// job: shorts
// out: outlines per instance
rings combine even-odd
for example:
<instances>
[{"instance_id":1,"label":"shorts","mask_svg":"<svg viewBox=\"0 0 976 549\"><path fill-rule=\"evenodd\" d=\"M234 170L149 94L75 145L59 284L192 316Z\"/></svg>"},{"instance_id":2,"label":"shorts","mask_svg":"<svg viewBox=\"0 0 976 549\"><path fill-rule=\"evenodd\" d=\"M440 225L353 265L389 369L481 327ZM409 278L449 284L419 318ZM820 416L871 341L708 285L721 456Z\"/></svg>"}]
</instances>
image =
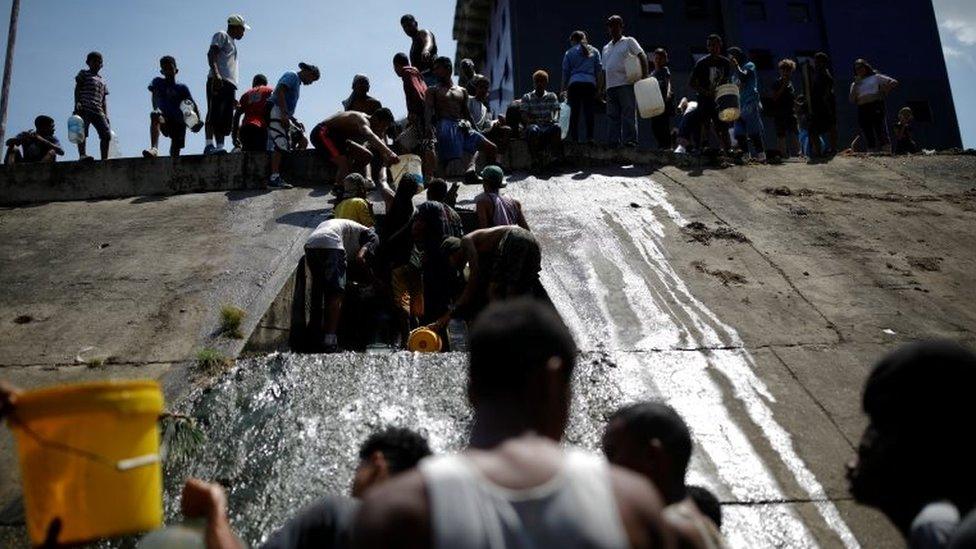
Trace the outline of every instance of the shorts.
<instances>
[{"instance_id":1,"label":"shorts","mask_svg":"<svg viewBox=\"0 0 976 549\"><path fill-rule=\"evenodd\" d=\"M762 135L764 132L764 127L762 119L762 110L758 101L750 104L742 106L740 112L740 118L734 122L734 136L743 136Z\"/></svg>"},{"instance_id":2,"label":"shorts","mask_svg":"<svg viewBox=\"0 0 976 549\"><path fill-rule=\"evenodd\" d=\"M215 135L229 135L231 131L234 113L237 104L236 93L236 87L225 80L219 89L215 89L216 78L208 78L206 86L207 104L207 111L206 122Z\"/></svg>"},{"instance_id":3,"label":"shorts","mask_svg":"<svg viewBox=\"0 0 976 549\"><path fill-rule=\"evenodd\" d=\"M328 129L322 122L314 127L311 133L310 142L315 149L323 153L323 154L328 161L347 154L347 140L343 139L337 139L329 134Z\"/></svg>"},{"instance_id":4,"label":"shorts","mask_svg":"<svg viewBox=\"0 0 976 549\"><path fill-rule=\"evenodd\" d=\"M281 120L281 111L276 104L271 111L268 125L266 146L268 151L288 152L290 150L291 140L288 132L285 128Z\"/></svg>"},{"instance_id":5,"label":"shorts","mask_svg":"<svg viewBox=\"0 0 976 549\"><path fill-rule=\"evenodd\" d=\"M320 288L327 295L341 294L345 292L347 279L347 256L345 250L331 249L305 248L306 263L311 273L313 286Z\"/></svg>"},{"instance_id":6,"label":"shorts","mask_svg":"<svg viewBox=\"0 0 976 549\"><path fill-rule=\"evenodd\" d=\"M422 276L419 270L409 265L403 265L392 270L391 279L391 285L394 304L403 313L416 318L421 318L424 312L423 283Z\"/></svg>"},{"instance_id":7,"label":"shorts","mask_svg":"<svg viewBox=\"0 0 976 549\"><path fill-rule=\"evenodd\" d=\"M267 129L253 124L248 124L243 126L239 130L239 139L241 143L242 150L246 152L260 152L266 150L268 139L267 140L268 133Z\"/></svg>"},{"instance_id":8,"label":"shorts","mask_svg":"<svg viewBox=\"0 0 976 549\"><path fill-rule=\"evenodd\" d=\"M85 136L88 137L89 133L89 126L94 126L100 140L107 141L111 139L111 132L109 123L107 117L103 112L84 111L78 111L77 113L82 119L84 123Z\"/></svg>"},{"instance_id":9,"label":"shorts","mask_svg":"<svg viewBox=\"0 0 976 549\"><path fill-rule=\"evenodd\" d=\"M151 119L162 117L162 122L159 127L161 134L165 137L171 139L173 145L179 148L184 148L187 128L181 114L179 117L166 117L156 113L151 113Z\"/></svg>"},{"instance_id":10,"label":"shorts","mask_svg":"<svg viewBox=\"0 0 976 549\"><path fill-rule=\"evenodd\" d=\"M495 286L498 293L504 297L529 294L538 282L541 269L541 252L537 242L532 233L519 227L513 227L499 242L496 259L491 272L490 283Z\"/></svg>"},{"instance_id":11,"label":"shorts","mask_svg":"<svg viewBox=\"0 0 976 549\"><path fill-rule=\"evenodd\" d=\"M470 154L476 152L485 138L482 134L472 129L462 129L457 120L447 119L440 119L437 124L436 137L437 141L436 148L439 162L446 163L452 160L462 158L465 153Z\"/></svg>"}]
</instances>

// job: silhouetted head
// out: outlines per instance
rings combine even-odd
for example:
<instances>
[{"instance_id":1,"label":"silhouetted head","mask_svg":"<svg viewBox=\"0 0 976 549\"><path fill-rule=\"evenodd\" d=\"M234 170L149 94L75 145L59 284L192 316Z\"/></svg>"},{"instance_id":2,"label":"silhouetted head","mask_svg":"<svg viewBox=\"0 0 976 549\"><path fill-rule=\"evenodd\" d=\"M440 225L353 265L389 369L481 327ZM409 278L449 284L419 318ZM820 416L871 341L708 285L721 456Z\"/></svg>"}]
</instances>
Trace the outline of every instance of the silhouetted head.
<instances>
[{"instance_id":1,"label":"silhouetted head","mask_svg":"<svg viewBox=\"0 0 976 549\"><path fill-rule=\"evenodd\" d=\"M227 33L236 40L243 38L245 31L250 29L250 26L247 24L242 16L238 14L233 14L228 17L227 24Z\"/></svg>"},{"instance_id":2,"label":"silhouetted head","mask_svg":"<svg viewBox=\"0 0 976 549\"><path fill-rule=\"evenodd\" d=\"M723 47L723 40L721 36L717 34L712 34L707 37L706 44L707 51L712 55L721 55Z\"/></svg>"},{"instance_id":3,"label":"silhouetted head","mask_svg":"<svg viewBox=\"0 0 976 549\"><path fill-rule=\"evenodd\" d=\"M817 52L814 57L814 63L816 68L821 69L826 69L830 63L830 59L828 55L824 52Z\"/></svg>"},{"instance_id":4,"label":"silhouetted head","mask_svg":"<svg viewBox=\"0 0 976 549\"><path fill-rule=\"evenodd\" d=\"M252 87L267 86L269 81L265 75L259 73L254 76L252 80Z\"/></svg>"},{"instance_id":5,"label":"silhouetted head","mask_svg":"<svg viewBox=\"0 0 976 549\"><path fill-rule=\"evenodd\" d=\"M475 66L474 61L468 58L465 58L460 61L459 66L459 76L463 78L468 80L472 79L475 75Z\"/></svg>"},{"instance_id":6,"label":"silhouetted head","mask_svg":"<svg viewBox=\"0 0 976 549\"><path fill-rule=\"evenodd\" d=\"M536 92L540 93L545 91L549 83L549 76L547 72L543 70L538 70L533 73L533 81L534 87Z\"/></svg>"},{"instance_id":7,"label":"silhouetted head","mask_svg":"<svg viewBox=\"0 0 976 549\"><path fill-rule=\"evenodd\" d=\"M403 30L407 36L413 37L416 35L419 28L418 23L413 15L409 14L406 14L401 17L400 23Z\"/></svg>"},{"instance_id":8,"label":"silhouetted head","mask_svg":"<svg viewBox=\"0 0 976 549\"><path fill-rule=\"evenodd\" d=\"M103 66L103 57L101 53L97 51L92 51L87 54L86 59L86 63L90 70L95 73L98 73Z\"/></svg>"},{"instance_id":9,"label":"silhouetted head","mask_svg":"<svg viewBox=\"0 0 976 549\"><path fill-rule=\"evenodd\" d=\"M471 85L474 90L474 97L483 101L487 99L490 92L490 81L485 75L476 75L471 81Z\"/></svg>"},{"instance_id":10,"label":"silhouetted head","mask_svg":"<svg viewBox=\"0 0 976 549\"><path fill-rule=\"evenodd\" d=\"M687 494L694 502L699 511L713 522L717 529L721 529L722 523L723 522L721 504L717 497L710 491L706 488L700 486L690 485L687 488Z\"/></svg>"},{"instance_id":11,"label":"silhouetted head","mask_svg":"<svg viewBox=\"0 0 976 549\"><path fill-rule=\"evenodd\" d=\"M361 74L356 74L352 81L351 90L358 96L364 96L370 91L370 81L367 75Z\"/></svg>"},{"instance_id":12,"label":"silhouetted head","mask_svg":"<svg viewBox=\"0 0 976 549\"><path fill-rule=\"evenodd\" d=\"M618 40L623 36L624 23L623 18L619 15L611 15L606 22L608 33L613 40Z\"/></svg>"},{"instance_id":13,"label":"silhouetted head","mask_svg":"<svg viewBox=\"0 0 976 549\"><path fill-rule=\"evenodd\" d=\"M451 59L444 56L435 58L432 65L432 70L434 74L442 83L449 83L453 72L453 65Z\"/></svg>"},{"instance_id":14,"label":"silhouetted head","mask_svg":"<svg viewBox=\"0 0 976 549\"><path fill-rule=\"evenodd\" d=\"M658 48L654 50L653 59L654 64L657 69L662 68L668 65L669 60L669 56L667 50L663 48Z\"/></svg>"},{"instance_id":15,"label":"silhouetted head","mask_svg":"<svg viewBox=\"0 0 976 549\"><path fill-rule=\"evenodd\" d=\"M447 199L448 191L448 186L445 180L438 178L434 178L428 183L426 196L427 200L432 201L442 202Z\"/></svg>"},{"instance_id":16,"label":"silhouetted head","mask_svg":"<svg viewBox=\"0 0 976 549\"><path fill-rule=\"evenodd\" d=\"M179 71L178 70L176 61L174 57L169 55L159 58L160 71L163 76L170 79L174 78Z\"/></svg>"},{"instance_id":17,"label":"silhouetted head","mask_svg":"<svg viewBox=\"0 0 976 549\"><path fill-rule=\"evenodd\" d=\"M395 475L413 468L424 458L432 454L426 438L416 432L403 428L390 427L373 433L364 441L359 450L359 461L354 475L351 493L353 497L362 497L367 489Z\"/></svg>"},{"instance_id":18,"label":"silhouetted head","mask_svg":"<svg viewBox=\"0 0 976 549\"><path fill-rule=\"evenodd\" d=\"M389 108L383 107L373 113L370 117L370 125L371 129L376 135L381 136L385 135L390 127L394 122L394 118L392 112Z\"/></svg>"},{"instance_id":19,"label":"silhouetted head","mask_svg":"<svg viewBox=\"0 0 976 549\"><path fill-rule=\"evenodd\" d=\"M552 308L528 297L492 303L476 320L470 332L468 396L473 407L476 422L487 416L503 414L541 435L558 441L562 438L568 419L571 393L570 382L576 359L577 348L570 332Z\"/></svg>"},{"instance_id":20,"label":"silhouetted head","mask_svg":"<svg viewBox=\"0 0 976 549\"><path fill-rule=\"evenodd\" d=\"M855 459L848 464L848 477L852 494L859 503L879 508L903 533L907 532L914 517L926 504L940 500L950 500L964 514L976 503L976 445L972 445L971 434L976 423L976 409L971 395L976 384L976 356L969 349L948 341L928 341L906 345L885 356L877 363L866 381L862 403L869 422L860 442Z\"/></svg>"},{"instance_id":21,"label":"silhouetted head","mask_svg":"<svg viewBox=\"0 0 976 549\"><path fill-rule=\"evenodd\" d=\"M397 75L403 77L403 68L410 66L410 62L409 57L406 53L400 52L394 55L393 62L394 70Z\"/></svg>"},{"instance_id":22,"label":"silhouetted head","mask_svg":"<svg viewBox=\"0 0 976 549\"><path fill-rule=\"evenodd\" d=\"M632 404L619 409L611 415L603 437L603 451L610 462L642 474L657 486L668 503L675 503L685 497L685 477L692 450L692 443L689 429L681 417L673 408L662 402L650 401Z\"/></svg>"},{"instance_id":23,"label":"silhouetted head","mask_svg":"<svg viewBox=\"0 0 976 549\"><path fill-rule=\"evenodd\" d=\"M299 70L298 74L302 83L305 85L309 85L320 79L320 71L318 67L314 65L302 62L299 65Z\"/></svg>"},{"instance_id":24,"label":"silhouetted head","mask_svg":"<svg viewBox=\"0 0 976 549\"><path fill-rule=\"evenodd\" d=\"M748 61L747 57L741 48L737 47L730 47L727 51L728 56L736 60L739 65L745 65Z\"/></svg>"},{"instance_id":25,"label":"silhouetted head","mask_svg":"<svg viewBox=\"0 0 976 549\"><path fill-rule=\"evenodd\" d=\"M52 136L55 132L55 122L52 117L45 115L40 115L35 118L34 123L36 133L43 136Z\"/></svg>"},{"instance_id":26,"label":"silhouetted head","mask_svg":"<svg viewBox=\"0 0 976 549\"><path fill-rule=\"evenodd\" d=\"M777 66L780 74L784 78L788 78L792 75L796 68L796 62L790 59L784 59L779 62Z\"/></svg>"},{"instance_id":27,"label":"silhouetted head","mask_svg":"<svg viewBox=\"0 0 976 549\"><path fill-rule=\"evenodd\" d=\"M865 59L860 58L855 61L853 65L854 69L854 73L856 77L863 78L870 76L876 73L876 72L873 68Z\"/></svg>"}]
</instances>

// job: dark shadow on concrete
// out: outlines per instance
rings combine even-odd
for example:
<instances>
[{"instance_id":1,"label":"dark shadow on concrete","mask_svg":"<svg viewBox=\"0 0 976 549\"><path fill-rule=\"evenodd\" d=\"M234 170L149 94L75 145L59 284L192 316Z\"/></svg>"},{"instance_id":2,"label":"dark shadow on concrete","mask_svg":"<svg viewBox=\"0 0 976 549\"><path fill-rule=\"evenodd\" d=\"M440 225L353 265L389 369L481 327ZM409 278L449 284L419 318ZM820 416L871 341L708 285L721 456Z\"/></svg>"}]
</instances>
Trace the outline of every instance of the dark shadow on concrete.
<instances>
[{"instance_id":1,"label":"dark shadow on concrete","mask_svg":"<svg viewBox=\"0 0 976 549\"><path fill-rule=\"evenodd\" d=\"M321 209L306 210L291 212L278 217L275 221L280 224L285 224L305 228L313 227L325 219L330 210L326 208Z\"/></svg>"},{"instance_id":2,"label":"dark shadow on concrete","mask_svg":"<svg viewBox=\"0 0 976 549\"><path fill-rule=\"evenodd\" d=\"M270 193L271 189L253 189L251 190L242 190L228 191L224 193L229 201L238 201L247 199Z\"/></svg>"},{"instance_id":3,"label":"dark shadow on concrete","mask_svg":"<svg viewBox=\"0 0 976 549\"><path fill-rule=\"evenodd\" d=\"M164 195L153 195L147 196L138 197L130 201L131 204L135 204L152 203L165 201L169 198Z\"/></svg>"}]
</instances>

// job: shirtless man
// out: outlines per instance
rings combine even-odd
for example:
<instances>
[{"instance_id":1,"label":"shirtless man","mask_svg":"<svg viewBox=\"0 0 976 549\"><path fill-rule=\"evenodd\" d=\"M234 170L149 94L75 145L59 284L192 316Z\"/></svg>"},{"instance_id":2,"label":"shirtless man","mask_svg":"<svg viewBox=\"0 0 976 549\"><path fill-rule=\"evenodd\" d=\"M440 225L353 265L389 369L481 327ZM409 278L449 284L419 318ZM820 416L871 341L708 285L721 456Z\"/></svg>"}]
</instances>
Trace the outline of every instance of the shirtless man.
<instances>
[{"instance_id":1,"label":"shirtless man","mask_svg":"<svg viewBox=\"0 0 976 549\"><path fill-rule=\"evenodd\" d=\"M388 166L398 162L399 158L384 142L380 136L385 135L393 121L392 112L386 108L380 108L371 117L357 111L348 111L337 113L321 122L312 129L310 141L315 148L325 154L327 159L336 166L336 181L341 182L351 171L362 173L373 159L374 152L380 155L383 165Z\"/></svg>"},{"instance_id":2,"label":"shirtless man","mask_svg":"<svg viewBox=\"0 0 976 549\"><path fill-rule=\"evenodd\" d=\"M488 163L493 163L497 152L497 146L475 130L469 109L469 98L467 90L455 84L452 79L453 68L451 60L445 56L435 59L433 71L437 79L437 85L428 88L425 98L426 116L431 127L435 128L437 157L442 167L446 166L450 161L460 158L465 154L482 153ZM474 157L466 172L474 176Z\"/></svg>"},{"instance_id":3,"label":"shirtless man","mask_svg":"<svg viewBox=\"0 0 976 549\"><path fill-rule=\"evenodd\" d=\"M437 56L437 49L436 38L431 31L419 28L418 23L413 15L405 13L400 20L401 26L406 35L411 38L412 42L409 55L411 64L419 70L428 86L436 85L436 79L432 73L433 63Z\"/></svg>"},{"instance_id":4,"label":"shirtless man","mask_svg":"<svg viewBox=\"0 0 976 549\"><path fill-rule=\"evenodd\" d=\"M710 549L720 549L727 546L714 523L702 513L688 492L685 478L693 447L690 432L686 424L674 409L662 402L649 401L632 404L619 409L612 414L603 436L603 450L609 462L640 474L652 482L659 490L666 504L665 517L676 532L682 547L700 547Z\"/></svg>"},{"instance_id":5,"label":"shirtless man","mask_svg":"<svg viewBox=\"0 0 976 549\"><path fill-rule=\"evenodd\" d=\"M578 353L571 334L552 309L532 300L520 299L491 305L476 321L471 332L467 392L474 413L468 448L460 453L425 459L416 469L401 474L366 492L352 531L355 547L435 547L470 548L493 547L674 547L671 531L662 518L660 495L646 479L579 450L559 445L568 423L572 373Z\"/></svg>"},{"instance_id":6,"label":"shirtless man","mask_svg":"<svg viewBox=\"0 0 976 549\"><path fill-rule=\"evenodd\" d=\"M541 253L537 242L531 232L519 226L508 225L472 231L462 238L452 237L445 238L441 245L442 254L448 258L452 267L461 272L468 266L469 276L463 292L455 304L454 311L450 310L433 324L431 328L442 329L454 315L475 317L470 309L478 305L487 281L489 302L525 295L531 295L538 282L541 269Z\"/></svg>"},{"instance_id":7,"label":"shirtless man","mask_svg":"<svg viewBox=\"0 0 976 549\"><path fill-rule=\"evenodd\" d=\"M367 75L362 74L358 74L353 78L352 85L352 91L349 97L341 103L345 111L357 111L368 115L372 115L383 106L381 102L375 98L369 95L370 87L370 81Z\"/></svg>"}]
</instances>

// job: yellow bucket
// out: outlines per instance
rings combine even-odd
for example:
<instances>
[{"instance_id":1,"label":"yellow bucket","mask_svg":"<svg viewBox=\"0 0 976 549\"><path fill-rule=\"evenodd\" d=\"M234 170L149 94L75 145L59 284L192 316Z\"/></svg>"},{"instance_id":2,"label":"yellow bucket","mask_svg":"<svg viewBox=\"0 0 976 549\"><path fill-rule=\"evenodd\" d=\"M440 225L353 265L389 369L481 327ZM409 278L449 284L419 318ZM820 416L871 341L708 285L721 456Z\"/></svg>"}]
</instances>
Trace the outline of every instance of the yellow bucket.
<instances>
[{"instance_id":1,"label":"yellow bucket","mask_svg":"<svg viewBox=\"0 0 976 549\"><path fill-rule=\"evenodd\" d=\"M61 520L61 530L57 540L62 545L156 529L162 525L162 487L157 420L163 408L163 397L158 383L151 381L89 383L44 389L25 393L18 397L10 422L16 437L23 481L24 500L29 536L35 546L44 542L49 525L56 519Z\"/></svg>"},{"instance_id":2,"label":"yellow bucket","mask_svg":"<svg viewBox=\"0 0 976 549\"><path fill-rule=\"evenodd\" d=\"M409 350L419 352L439 352L442 348L442 342L440 336L435 332L425 327L420 327L410 332L407 344Z\"/></svg>"}]
</instances>

